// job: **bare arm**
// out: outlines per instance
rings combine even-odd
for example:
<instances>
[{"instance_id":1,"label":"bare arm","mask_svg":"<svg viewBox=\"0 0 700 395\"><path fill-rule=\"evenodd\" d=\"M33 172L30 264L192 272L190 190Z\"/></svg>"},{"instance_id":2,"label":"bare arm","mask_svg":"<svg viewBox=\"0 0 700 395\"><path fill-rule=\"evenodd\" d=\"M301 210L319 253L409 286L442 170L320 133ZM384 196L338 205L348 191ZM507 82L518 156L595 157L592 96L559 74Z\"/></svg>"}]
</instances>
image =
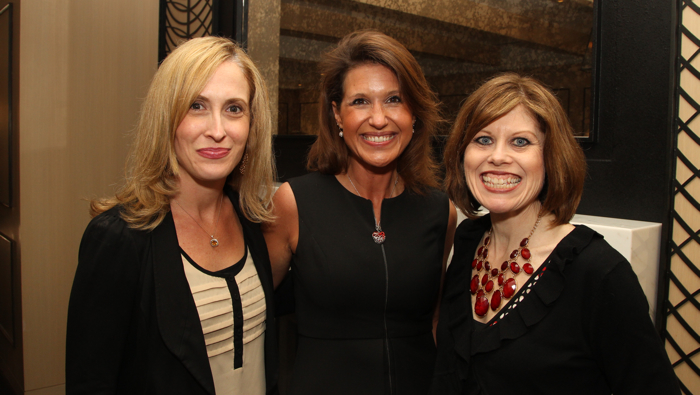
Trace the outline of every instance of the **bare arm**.
<instances>
[{"instance_id":1,"label":"bare arm","mask_svg":"<svg viewBox=\"0 0 700 395\"><path fill-rule=\"evenodd\" d=\"M440 288L438 298L435 306L433 320L433 336L436 341L436 331L439 318L439 310L442 294L445 273L446 271L447 261L450 255L452 249L457 222L457 215L455 207L450 200L449 216L444 249L442 269L442 273L440 283Z\"/></svg>"},{"instance_id":2,"label":"bare arm","mask_svg":"<svg viewBox=\"0 0 700 395\"><path fill-rule=\"evenodd\" d=\"M267 244L272 270L274 287L276 288L281 282L289 271L289 267L292 255L296 250L298 238L299 221L297 207L293 191L288 183L284 183L278 189L273 198L274 208L273 212L277 219L272 223L268 223L263 226L263 233Z\"/></svg>"}]
</instances>

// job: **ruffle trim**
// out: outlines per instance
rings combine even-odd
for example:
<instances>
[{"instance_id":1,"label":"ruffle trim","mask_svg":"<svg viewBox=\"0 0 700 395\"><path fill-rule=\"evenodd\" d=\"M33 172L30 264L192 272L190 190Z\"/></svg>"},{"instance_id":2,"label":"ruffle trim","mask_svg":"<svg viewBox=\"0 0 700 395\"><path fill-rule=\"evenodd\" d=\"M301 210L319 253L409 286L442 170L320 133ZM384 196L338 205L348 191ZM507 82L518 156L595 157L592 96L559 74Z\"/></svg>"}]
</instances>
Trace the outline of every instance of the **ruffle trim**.
<instances>
[{"instance_id":1,"label":"ruffle trim","mask_svg":"<svg viewBox=\"0 0 700 395\"><path fill-rule=\"evenodd\" d=\"M515 339L524 335L528 329L542 320L552 309L566 285L565 268L590 244L593 239L601 236L588 227L579 225L562 240L542 266L525 286L518 291L487 327L474 331L469 285L471 277L471 261L482 235L490 226L490 218L486 216L475 221L461 225L455 238L455 244L464 246L459 253L455 250L455 256L450 267L444 298L449 302L449 329L454 339L456 352L463 359L462 364L469 360L472 355L488 352L499 348L504 341ZM461 375L466 373L466 369L460 369Z\"/></svg>"}]
</instances>

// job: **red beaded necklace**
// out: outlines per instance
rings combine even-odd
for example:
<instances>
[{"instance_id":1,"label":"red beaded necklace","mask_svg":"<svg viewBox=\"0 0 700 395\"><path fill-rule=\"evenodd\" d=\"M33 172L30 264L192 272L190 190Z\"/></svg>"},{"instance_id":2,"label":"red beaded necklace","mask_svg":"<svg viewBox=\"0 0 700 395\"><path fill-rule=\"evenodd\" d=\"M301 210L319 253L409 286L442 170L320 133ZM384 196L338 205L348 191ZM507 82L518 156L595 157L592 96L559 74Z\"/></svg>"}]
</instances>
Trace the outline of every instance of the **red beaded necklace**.
<instances>
[{"instance_id":1,"label":"red beaded necklace","mask_svg":"<svg viewBox=\"0 0 700 395\"><path fill-rule=\"evenodd\" d=\"M541 220L541 215L539 215L529 235L521 241L518 247L510 253L509 259L503 262L499 268L493 267L487 259L491 233L493 228L490 229L488 235L484 238L483 243L477 251L476 256L472 263L472 268L476 273L471 280L470 287L471 294L476 296L474 311L480 317L486 316L489 306L493 311L497 311L501 304L503 298L509 299L516 293L518 286L515 278L522 270L517 261L520 256L526 261L521 267L526 274L531 275L534 269L530 262L531 254L527 246L531 237ZM513 276L506 279L506 274L509 270ZM495 284L494 279L499 284L494 293ZM489 295L493 292L489 302ZM482 277L481 270L485 271Z\"/></svg>"}]
</instances>

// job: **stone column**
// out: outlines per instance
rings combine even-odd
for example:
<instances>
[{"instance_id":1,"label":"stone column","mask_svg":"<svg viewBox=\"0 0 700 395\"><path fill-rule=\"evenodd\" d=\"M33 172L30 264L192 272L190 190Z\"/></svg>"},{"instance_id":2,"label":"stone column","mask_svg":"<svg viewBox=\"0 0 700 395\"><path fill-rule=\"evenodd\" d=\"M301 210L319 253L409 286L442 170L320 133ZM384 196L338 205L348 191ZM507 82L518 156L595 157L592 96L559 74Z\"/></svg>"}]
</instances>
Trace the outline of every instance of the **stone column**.
<instances>
[{"instance_id":1,"label":"stone column","mask_svg":"<svg viewBox=\"0 0 700 395\"><path fill-rule=\"evenodd\" d=\"M247 41L248 53L259 69L267 85L273 119L273 133L277 134L279 78L279 53L280 31L281 0L250 0L248 11L248 36Z\"/></svg>"}]
</instances>

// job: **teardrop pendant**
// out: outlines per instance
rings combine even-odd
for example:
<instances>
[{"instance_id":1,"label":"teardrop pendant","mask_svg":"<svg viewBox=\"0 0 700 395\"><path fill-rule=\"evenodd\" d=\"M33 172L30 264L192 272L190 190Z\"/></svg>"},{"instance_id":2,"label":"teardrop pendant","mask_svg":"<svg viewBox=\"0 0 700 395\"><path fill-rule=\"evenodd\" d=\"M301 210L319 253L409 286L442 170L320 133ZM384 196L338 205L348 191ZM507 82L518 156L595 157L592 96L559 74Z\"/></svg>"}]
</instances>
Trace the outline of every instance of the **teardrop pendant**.
<instances>
[{"instance_id":1,"label":"teardrop pendant","mask_svg":"<svg viewBox=\"0 0 700 395\"><path fill-rule=\"evenodd\" d=\"M385 241L386 237L385 233L382 231L378 231L380 230L373 232L372 236L375 243L377 244L381 244Z\"/></svg>"}]
</instances>

